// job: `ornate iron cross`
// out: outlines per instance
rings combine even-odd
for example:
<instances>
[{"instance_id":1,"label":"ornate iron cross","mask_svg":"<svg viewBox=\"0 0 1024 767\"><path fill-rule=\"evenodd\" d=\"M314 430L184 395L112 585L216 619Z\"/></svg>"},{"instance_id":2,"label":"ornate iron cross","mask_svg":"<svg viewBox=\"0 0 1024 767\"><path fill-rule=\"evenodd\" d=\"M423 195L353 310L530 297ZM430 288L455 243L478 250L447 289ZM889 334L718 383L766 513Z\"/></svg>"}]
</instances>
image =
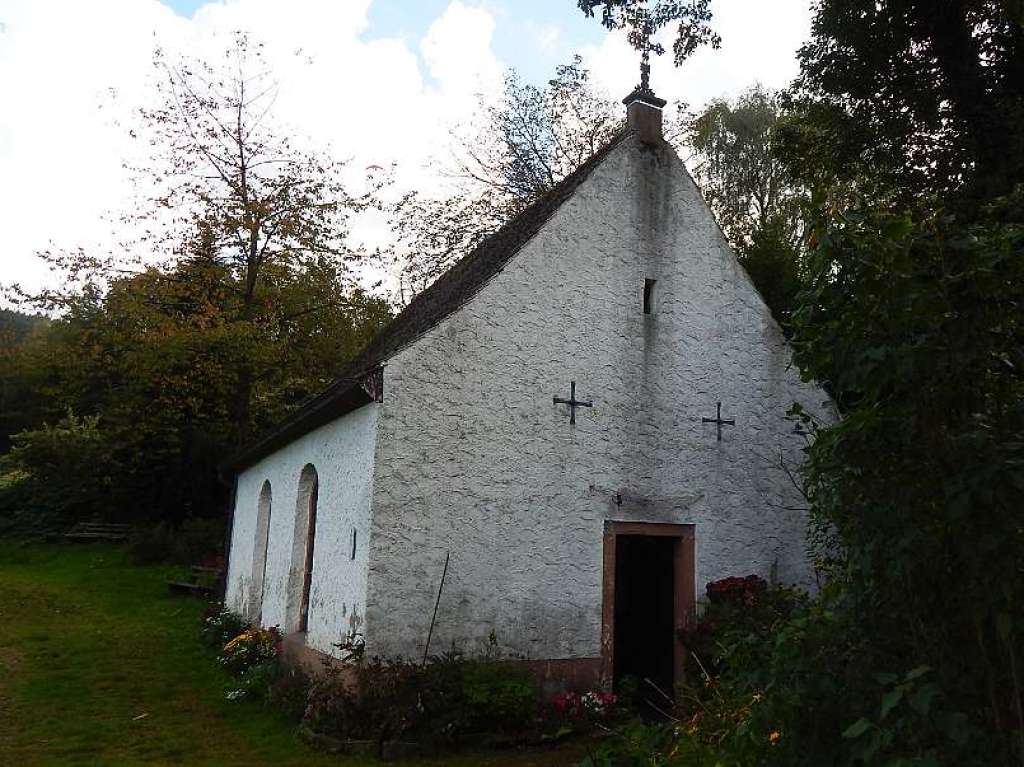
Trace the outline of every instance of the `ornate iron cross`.
<instances>
[{"instance_id":1,"label":"ornate iron cross","mask_svg":"<svg viewBox=\"0 0 1024 767\"><path fill-rule=\"evenodd\" d=\"M655 49L655 45L652 41L654 31L652 21L649 15L645 15L643 22L642 30L643 40L641 62L641 80L637 90L641 93L654 95L650 87L650 52Z\"/></svg>"},{"instance_id":2,"label":"ornate iron cross","mask_svg":"<svg viewBox=\"0 0 1024 767\"><path fill-rule=\"evenodd\" d=\"M717 413L716 418L702 418L702 423L715 423L717 427L717 441L722 441L722 425L735 425L735 419L722 419L721 412L722 403L719 401L717 404Z\"/></svg>"},{"instance_id":3,"label":"ornate iron cross","mask_svg":"<svg viewBox=\"0 0 1024 767\"><path fill-rule=\"evenodd\" d=\"M570 408L570 424L575 424L575 412L577 407L593 407L592 401L582 401L576 400L575 395L576 384L572 379L570 389L570 398L566 399L555 396L552 401L556 404L567 404Z\"/></svg>"},{"instance_id":4,"label":"ornate iron cross","mask_svg":"<svg viewBox=\"0 0 1024 767\"><path fill-rule=\"evenodd\" d=\"M653 36L658 26L647 9L643 9L630 30L628 35L629 43L637 50L641 52L640 72L641 76L640 82L634 89L623 101L628 105L635 101L640 101L661 108L665 106L667 102L657 97L650 86L650 58L652 53L659 55L665 50L660 44L654 42Z\"/></svg>"}]
</instances>

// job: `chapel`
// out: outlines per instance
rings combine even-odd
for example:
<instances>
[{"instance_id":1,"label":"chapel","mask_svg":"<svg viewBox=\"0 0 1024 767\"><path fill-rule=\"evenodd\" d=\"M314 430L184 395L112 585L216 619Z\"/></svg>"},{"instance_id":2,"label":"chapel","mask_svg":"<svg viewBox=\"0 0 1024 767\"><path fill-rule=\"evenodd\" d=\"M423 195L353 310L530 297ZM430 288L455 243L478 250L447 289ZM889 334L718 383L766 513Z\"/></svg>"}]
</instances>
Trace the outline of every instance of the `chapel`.
<instances>
[{"instance_id":1,"label":"chapel","mask_svg":"<svg viewBox=\"0 0 1024 767\"><path fill-rule=\"evenodd\" d=\"M324 392L226 463L235 483L226 592L227 605L262 626L276 626L306 652L338 655L340 643L364 642L367 656L415 658L455 648L471 655L491 642L550 677L590 686L630 675L645 676L670 689L682 672L685 634L708 582L753 573L777 583L814 588L815 572L807 551L805 505L788 474L801 462L808 437L786 414L793 403L828 421L828 397L817 385L800 380L787 341L728 244L679 157L661 135L663 101L642 86L628 96L625 128L568 177L461 260L399 313Z\"/></svg>"}]
</instances>

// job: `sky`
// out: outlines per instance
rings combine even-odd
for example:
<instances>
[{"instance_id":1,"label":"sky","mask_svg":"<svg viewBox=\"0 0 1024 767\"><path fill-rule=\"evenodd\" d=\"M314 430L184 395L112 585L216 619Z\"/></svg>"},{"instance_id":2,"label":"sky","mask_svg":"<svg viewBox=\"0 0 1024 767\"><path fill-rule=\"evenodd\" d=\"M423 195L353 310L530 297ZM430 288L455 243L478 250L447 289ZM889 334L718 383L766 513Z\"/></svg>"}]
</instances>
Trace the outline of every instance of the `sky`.
<instances>
[{"instance_id":1,"label":"sky","mask_svg":"<svg viewBox=\"0 0 1024 767\"><path fill-rule=\"evenodd\" d=\"M100 254L112 250L118 232L114 219L136 199L123 165L134 145L127 135L136 110L151 94L151 62L154 46L188 55L213 56L233 30L242 29L265 44L281 89L274 113L288 129L357 167L395 164L395 187L429 189L440 182L429 168L430 158L444 156L452 127L471 118L479 93L496 93L508 67L538 85L553 76L555 67L581 54L600 88L621 99L638 81L638 58L619 34L608 32L578 11L573 0L131 0L0 0L0 285L17 281L33 289L55 280L35 254L40 250L83 248ZM721 50L703 49L678 69L667 54L653 63L652 84L659 96L698 107L713 98L733 96L757 81L770 88L784 87L797 72L795 52L810 34L809 0L712 0L714 26L723 39ZM360 223L356 234L369 244L381 244L389 235L381 219Z\"/></svg>"}]
</instances>

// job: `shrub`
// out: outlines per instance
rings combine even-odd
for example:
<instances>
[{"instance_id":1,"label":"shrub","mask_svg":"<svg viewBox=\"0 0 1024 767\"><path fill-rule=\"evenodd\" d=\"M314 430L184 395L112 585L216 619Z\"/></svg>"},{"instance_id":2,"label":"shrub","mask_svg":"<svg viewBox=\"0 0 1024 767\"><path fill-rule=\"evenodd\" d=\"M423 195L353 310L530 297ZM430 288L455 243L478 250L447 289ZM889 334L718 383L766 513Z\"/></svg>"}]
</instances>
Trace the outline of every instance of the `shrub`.
<instances>
[{"instance_id":1,"label":"shrub","mask_svg":"<svg viewBox=\"0 0 1024 767\"><path fill-rule=\"evenodd\" d=\"M278 673L272 678L264 696L265 702L290 720L297 722L303 718L307 708L311 685L311 678L299 668L278 662Z\"/></svg>"},{"instance_id":2,"label":"shrub","mask_svg":"<svg viewBox=\"0 0 1024 767\"><path fill-rule=\"evenodd\" d=\"M580 762L579 767L722 767L729 763L720 760L712 750L687 735L681 728L670 723L650 723L634 719L617 728L614 732Z\"/></svg>"},{"instance_id":3,"label":"shrub","mask_svg":"<svg viewBox=\"0 0 1024 767\"><path fill-rule=\"evenodd\" d=\"M223 550L225 525L222 518L189 517L178 526L165 522L137 527L129 540L129 555L136 564L144 565L160 563L193 564L219 557L219 553Z\"/></svg>"},{"instance_id":4,"label":"shrub","mask_svg":"<svg viewBox=\"0 0 1024 767\"><path fill-rule=\"evenodd\" d=\"M230 640L239 635L248 627L248 622L240 616L232 612L222 604L211 604L204 613L201 620L200 635L204 643L219 652Z\"/></svg>"},{"instance_id":5,"label":"shrub","mask_svg":"<svg viewBox=\"0 0 1024 767\"><path fill-rule=\"evenodd\" d=\"M220 663L233 675L242 676L253 668L271 661L276 661L281 654L281 636L276 626L267 629L257 628L246 629L225 644L219 656Z\"/></svg>"},{"instance_id":6,"label":"shrub","mask_svg":"<svg viewBox=\"0 0 1024 767\"><path fill-rule=\"evenodd\" d=\"M324 675L312 683L305 722L314 731L335 737L384 740L410 738L437 744L456 743L471 735L514 736L524 738L538 736L541 723L539 689L524 668L504 661L487 659L467 659L456 651L429 658L425 665L402 660L358 659L343 668L329 667Z\"/></svg>"},{"instance_id":7,"label":"shrub","mask_svg":"<svg viewBox=\"0 0 1024 767\"><path fill-rule=\"evenodd\" d=\"M598 690L592 690L581 694L571 691L558 692L550 698L550 718L558 727L557 733L562 734L575 731L588 731L599 725L606 725L613 721L622 710L618 697L614 693Z\"/></svg>"},{"instance_id":8,"label":"shrub","mask_svg":"<svg viewBox=\"0 0 1024 767\"><path fill-rule=\"evenodd\" d=\"M46 424L36 429L24 430L11 437L12 449L0 459L0 474L8 478L0 486L0 513L7 517L9 526L22 531L66 527L76 520L110 513L118 508L115 479L119 470L110 457L112 452L107 435L100 428L98 417L78 417L70 411L54 425Z\"/></svg>"},{"instance_id":9,"label":"shrub","mask_svg":"<svg viewBox=\"0 0 1024 767\"><path fill-rule=\"evenodd\" d=\"M467 731L474 732L509 733L524 732L534 725L538 714L539 690L527 671L522 667L502 661L468 660L458 658L448 662L452 664L455 672L454 685L456 694L449 696L446 705L456 702L463 710L460 716ZM432 681L428 673L428 684Z\"/></svg>"},{"instance_id":10,"label":"shrub","mask_svg":"<svg viewBox=\"0 0 1024 767\"><path fill-rule=\"evenodd\" d=\"M168 522L160 522L153 525L145 525L137 527L133 530L128 542L128 556L134 564L142 566L163 563L186 564L185 552L173 527Z\"/></svg>"}]
</instances>

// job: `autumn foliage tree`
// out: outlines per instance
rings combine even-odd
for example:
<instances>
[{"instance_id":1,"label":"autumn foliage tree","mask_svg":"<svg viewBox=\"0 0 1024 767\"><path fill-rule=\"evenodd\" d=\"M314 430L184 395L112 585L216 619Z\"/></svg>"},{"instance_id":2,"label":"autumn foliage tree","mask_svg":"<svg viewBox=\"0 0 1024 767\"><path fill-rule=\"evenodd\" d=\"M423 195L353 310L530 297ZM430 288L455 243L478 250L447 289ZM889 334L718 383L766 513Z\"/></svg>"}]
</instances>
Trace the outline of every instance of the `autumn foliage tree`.
<instances>
[{"instance_id":1,"label":"autumn foliage tree","mask_svg":"<svg viewBox=\"0 0 1024 767\"><path fill-rule=\"evenodd\" d=\"M373 204L374 184L352 194L342 182L343 165L298 143L273 120L274 82L260 47L241 35L234 37L221 63L173 59L159 51L156 57L155 105L142 110L132 133L144 147L132 169L142 198L122 218L130 238L122 253L111 256L74 250L43 254L56 272L55 287L31 294L14 286L9 294L23 306L47 312L53 320L18 347L4 383L31 417L17 436L2 468L22 478L17 504L46 513L61 509L50 489L96 501L65 509L70 514L172 520L219 511L228 494L216 467L240 442L284 417L308 397L320 390L390 317L389 305L359 289L354 271L364 253L350 245L350 218ZM84 476L73 445L99 446ZM104 490L76 494L76 485Z\"/></svg>"},{"instance_id":2,"label":"autumn foliage tree","mask_svg":"<svg viewBox=\"0 0 1024 767\"><path fill-rule=\"evenodd\" d=\"M142 244L170 257L192 238L201 236L208 259L224 266L225 287L237 300L238 321L251 324L254 337L266 326L259 321L261 294L276 279L290 271L331 270L342 289L351 289L355 283L352 268L364 255L349 244L350 217L374 204L375 185L353 194L342 179L345 164L303 146L271 118L277 87L260 44L237 32L219 65L200 60L172 60L161 50L155 55L157 106L141 110L140 136L151 148L144 165L134 169L150 192L149 203L128 217L136 229L145 229ZM255 354L239 361L232 414L238 441L251 434L254 388L268 371ZM312 301L292 308L304 316L327 308Z\"/></svg>"}]
</instances>

